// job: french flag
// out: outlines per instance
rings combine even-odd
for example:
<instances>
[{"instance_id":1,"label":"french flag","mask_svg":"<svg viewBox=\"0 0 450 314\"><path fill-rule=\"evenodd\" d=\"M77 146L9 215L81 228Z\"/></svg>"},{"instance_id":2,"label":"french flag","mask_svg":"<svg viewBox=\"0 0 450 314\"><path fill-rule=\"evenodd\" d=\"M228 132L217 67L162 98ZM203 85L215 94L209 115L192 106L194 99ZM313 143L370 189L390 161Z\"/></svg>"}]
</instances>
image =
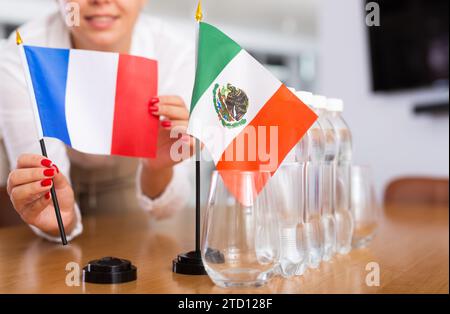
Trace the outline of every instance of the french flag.
<instances>
[{"instance_id":1,"label":"french flag","mask_svg":"<svg viewBox=\"0 0 450 314\"><path fill-rule=\"evenodd\" d=\"M152 158L156 156L158 119L148 113L148 105L151 98L157 96L157 61L144 58L115 53L67 49L59 49L20 45L20 49L26 77L34 110L39 136L57 138L72 148L85 153L103 155L116 155L133 157Z\"/></svg>"}]
</instances>

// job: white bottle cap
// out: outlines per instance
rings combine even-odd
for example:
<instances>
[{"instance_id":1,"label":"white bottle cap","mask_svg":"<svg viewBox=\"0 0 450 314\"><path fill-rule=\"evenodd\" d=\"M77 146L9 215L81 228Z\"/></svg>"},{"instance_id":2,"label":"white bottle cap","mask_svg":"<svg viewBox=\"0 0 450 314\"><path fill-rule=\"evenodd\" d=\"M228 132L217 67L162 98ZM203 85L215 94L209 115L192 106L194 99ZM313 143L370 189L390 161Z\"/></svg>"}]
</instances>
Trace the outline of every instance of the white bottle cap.
<instances>
[{"instance_id":1,"label":"white bottle cap","mask_svg":"<svg viewBox=\"0 0 450 314\"><path fill-rule=\"evenodd\" d=\"M312 93L304 91L298 91L297 93L296 91L296 96L305 104L310 107L312 106L313 98L314 97Z\"/></svg>"},{"instance_id":2,"label":"white bottle cap","mask_svg":"<svg viewBox=\"0 0 450 314\"><path fill-rule=\"evenodd\" d=\"M312 103L312 107L318 109L327 109L327 99L325 96L319 95L314 95Z\"/></svg>"},{"instance_id":3,"label":"white bottle cap","mask_svg":"<svg viewBox=\"0 0 450 314\"><path fill-rule=\"evenodd\" d=\"M344 108L344 105L343 100L335 98L329 98L327 102L327 108L329 111L336 112L343 112Z\"/></svg>"}]
</instances>

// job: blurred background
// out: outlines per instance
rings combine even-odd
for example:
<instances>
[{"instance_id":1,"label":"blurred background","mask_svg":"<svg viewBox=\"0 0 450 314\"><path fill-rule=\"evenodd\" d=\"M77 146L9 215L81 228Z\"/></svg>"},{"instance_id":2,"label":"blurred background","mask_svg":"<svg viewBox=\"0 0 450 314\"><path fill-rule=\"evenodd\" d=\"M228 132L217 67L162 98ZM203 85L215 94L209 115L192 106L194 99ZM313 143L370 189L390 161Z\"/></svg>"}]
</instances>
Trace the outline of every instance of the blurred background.
<instances>
[{"instance_id":1,"label":"blurred background","mask_svg":"<svg viewBox=\"0 0 450 314\"><path fill-rule=\"evenodd\" d=\"M345 100L344 116L353 131L355 163L373 166L377 194L381 199L389 183L400 177L429 177L448 180L449 169L448 60L448 0L411 0L377 1L381 10L380 27L366 25L366 0L246 0L204 0L205 20L220 27L263 63L285 83L296 88ZM55 0L0 0L0 38L6 38L18 25L57 9ZM146 10L149 14L162 18L185 29L187 33L192 34L195 26L193 18L197 0L149 0ZM5 174L7 165L3 165L0 170Z\"/></svg>"}]
</instances>

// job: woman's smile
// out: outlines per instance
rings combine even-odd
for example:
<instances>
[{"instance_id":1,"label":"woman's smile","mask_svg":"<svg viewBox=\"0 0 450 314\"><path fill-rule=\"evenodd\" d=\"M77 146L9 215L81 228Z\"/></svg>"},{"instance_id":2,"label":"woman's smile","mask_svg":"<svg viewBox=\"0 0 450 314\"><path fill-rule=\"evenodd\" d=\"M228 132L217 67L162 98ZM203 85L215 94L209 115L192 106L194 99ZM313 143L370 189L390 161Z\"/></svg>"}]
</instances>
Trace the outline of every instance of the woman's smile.
<instances>
[{"instance_id":1,"label":"woman's smile","mask_svg":"<svg viewBox=\"0 0 450 314\"><path fill-rule=\"evenodd\" d=\"M85 21L87 22L89 26L97 30L105 30L109 29L113 27L115 23L120 17L119 15L110 15L104 14L106 15L95 14L97 15L89 15L84 17Z\"/></svg>"}]
</instances>

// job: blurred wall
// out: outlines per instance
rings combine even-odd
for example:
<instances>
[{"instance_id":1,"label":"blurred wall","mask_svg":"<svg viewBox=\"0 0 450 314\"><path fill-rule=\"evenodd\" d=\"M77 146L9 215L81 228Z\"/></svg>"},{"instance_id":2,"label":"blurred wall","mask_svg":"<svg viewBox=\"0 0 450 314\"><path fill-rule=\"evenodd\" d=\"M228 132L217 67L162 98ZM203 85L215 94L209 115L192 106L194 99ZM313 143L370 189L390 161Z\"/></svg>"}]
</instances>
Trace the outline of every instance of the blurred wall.
<instances>
[{"instance_id":1,"label":"blurred wall","mask_svg":"<svg viewBox=\"0 0 450 314\"><path fill-rule=\"evenodd\" d=\"M317 84L319 92L329 96L336 96L344 99L346 103L345 116L353 131L354 140L355 162L373 165L377 190L380 196L387 182L398 176L407 175L430 175L448 178L449 170L449 117L417 116L413 114L413 105L423 101L448 100L448 89L435 90L427 89L391 94L374 94L371 90L371 76L369 60L367 30L363 0L319 0L319 78Z\"/></svg>"}]
</instances>

